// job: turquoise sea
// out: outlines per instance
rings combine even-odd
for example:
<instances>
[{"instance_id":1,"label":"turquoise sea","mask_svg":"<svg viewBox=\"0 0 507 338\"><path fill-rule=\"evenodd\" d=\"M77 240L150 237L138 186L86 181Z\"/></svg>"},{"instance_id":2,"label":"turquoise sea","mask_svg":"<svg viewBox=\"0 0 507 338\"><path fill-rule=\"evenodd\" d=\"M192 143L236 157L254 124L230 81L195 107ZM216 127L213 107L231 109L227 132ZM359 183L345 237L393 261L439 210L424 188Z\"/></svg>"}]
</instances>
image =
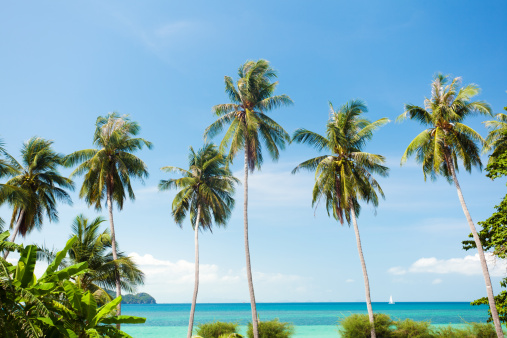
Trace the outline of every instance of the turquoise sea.
<instances>
[{"instance_id":1,"label":"turquoise sea","mask_svg":"<svg viewBox=\"0 0 507 338\"><path fill-rule=\"evenodd\" d=\"M282 321L294 323L296 331L296 338L310 337L321 338L339 337L338 328L339 320L353 313L367 313L365 302L359 303L258 303L257 308L261 320L267 320L278 318ZM374 312L386 313L393 319L403 319L408 318L419 321L424 320L431 321L432 325L458 325L470 322L487 322L487 305L472 306L467 302L402 302L391 305L384 303L372 303ZM185 337L187 332L190 304L154 304L152 305L122 305L122 314L139 316L148 318L146 323L141 325L123 325L122 329L134 337ZM196 304L195 324L218 320L239 323L243 334L246 332L246 325L251 320L250 303L239 303L227 304Z\"/></svg>"}]
</instances>

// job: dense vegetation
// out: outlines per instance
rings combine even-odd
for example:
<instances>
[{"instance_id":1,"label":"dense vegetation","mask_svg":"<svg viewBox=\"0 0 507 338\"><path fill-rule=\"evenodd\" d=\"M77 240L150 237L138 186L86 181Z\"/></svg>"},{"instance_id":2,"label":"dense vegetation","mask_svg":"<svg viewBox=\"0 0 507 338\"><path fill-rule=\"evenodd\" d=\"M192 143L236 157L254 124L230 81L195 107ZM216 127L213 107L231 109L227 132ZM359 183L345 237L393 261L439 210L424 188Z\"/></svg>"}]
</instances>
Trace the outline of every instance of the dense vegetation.
<instances>
[{"instance_id":1,"label":"dense vegetation","mask_svg":"<svg viewBox=\"0 0 507 338\"><path fill-rule=\"evenodd\" d=\"M111 324L127 323L134 324L145 322L145 318L117 315L115 308L122 301L120 296L99 307L91 291L83 291L73 280L87 271L88 263L84 262L71 265L59 270L57 270L68 251L77 240L75 235L67 243L64 249L56 254L54 259L49 265L41 277L37 278L34 273L39 249L34 245L25 246L17 245L16 249L21 253L17 265L12 265L0 257L0 331L3 337L95 337L99 336L120 337L130 337L126 334ZM0 240L4 240L10 234L6 232L1 235Z\"/></svg>"},{"instance_id":2,"label":"dense vegetation","mask_svg":"<svg viewBox=\"0 0 507 338\"><path fill-rule=\"evenodd\" d=\"M490 324L478 323L470 323L463 327L458 328L449 326L438 328L431 327L428 321L419 322L408 319L396 321L391 319L388 315L379 313L375 315L375 325L376 331L379 337L388 338L409 338L413 337L422 338L493 338L497 336L494 326ZM341 326L339 331L342 338L365 338L370 337L370 330L369 319L367 315L354 314L339 321Z\"/></svg>"}]
</instances>

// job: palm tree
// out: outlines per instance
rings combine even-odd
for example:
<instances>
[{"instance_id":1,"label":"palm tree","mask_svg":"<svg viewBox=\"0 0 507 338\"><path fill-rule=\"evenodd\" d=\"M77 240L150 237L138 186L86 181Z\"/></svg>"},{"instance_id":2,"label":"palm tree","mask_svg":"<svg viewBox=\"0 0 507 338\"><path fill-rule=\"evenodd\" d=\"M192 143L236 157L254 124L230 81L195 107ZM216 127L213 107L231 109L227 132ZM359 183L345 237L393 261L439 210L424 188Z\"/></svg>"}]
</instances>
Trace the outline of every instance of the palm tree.
<instances>
[{"instance_id":1,"label":"palm tree","mask_svg":"<svg viewBox=\"0 0 507 338\"><path fill-rule=\"evenodd\" d=\"M0 178L12 176L16 174L17 170L13 167L12 162L12 156L8 154L5 148L5 144L1 138L0 140ZM12 203L14 198L19 195L20 189L4 184L0 184L0 205L8 201ZM4 220L0 217L0 231L3 231Z\"/></svg>"},{"instance_id":2,"label":"palm tree","mask_svg":"<svg viewBox=\"0 0 507 338\"><path fill-rule=\"evenodd\" d=\"M132 154L146 146L151 149L153 144L143 139L134 137L141 131L138 123L131 121L126 115L120 116L116 113L111 113L106 116L97 118L93 142L98 149L88 149L77 151L65 157L65 165L69 167L79 165L70 176L84 174L84 180L80 192L80 197L85 199L89 206L93 205L96 210L101 210L104 197L108 206L113 260L118 263L118 257L113 216L113 200L117 206L121 211L126 195L126 190L131 201L135 199L135 195L131 185L131 177L142 180L148 177L147 167L144 162ZM116 281L116 297L121 296L121 276L116 265L115 277ZM121 304L117 305L117 314L121 316Z\"/></svg>"},{"instance_id":3,"label":"palm tree","mask_svg":"<svg viewBox=\"0 0 507 338\"><path fill-rule=\"evenodd\" d=\"M228 158L231 162L239 151L244 150L244 238L246 258L246 269L251 303L254 338L258 338L258 327L256 306L251 269L248 236L248 171L253 172L255 168L260 169L263 160L261 144L262 140L271 156L275 161L279 156L279 148L284 149L286 144L289 140L289 136L286 131L266 114L270 110L283 106L288 106L294 102L286 95L273 95L278 82L271 82L271 79L276 78L276 72L270 66L268 61L262 59L257 61L248 61L239 68L238 73L239 78L235 86L232 77L225 76L225 90L229 97L231 103L220 104L213 107L213 111L219 118L205 130L205 137L213 137L222 131L225 125L230 125L220 145L220 151L224 151L228 148Z\"/></svg>"},{"instance_id":4,"label":"palm tree","mask_svg":"<svg viewBox=\"0 0 507 338\"><path fill-rule=\"evenodd\" d=\"M368 120L361 117L362 112L367 112L367 106L361 100L352 100L341 106L337 112L330 103L331 116L326 128L326 136L322 136L314 132L304 129L295 130L292 140L299 143L306 143L320 151L325 150L331 154L313 158L298 165L292 172L294 174L303 169L315 172L316 181L313 191L312 205L315 206L323 197L328 214L332 213L334 218L344 224L344 215L348 225L352 222L355 232L358 251L364 279L367 307L371 329L371 336L376 337L373 314L371 303L369 281L356 218L360 211L359 199L378 207L378 199L377 192L384 198L383 192L378 182L372 177L374 173L386 178L389 169L382 164L386 161L382 155L367 153L362 150L366 142L371 139L376 129L389 122L387 118L380 119L372 123Z\"/></svg>"},{"instance_id":5,"label":"palm tree","mask_svg":"<svg viewBox=\"0 0 507 338\"><path fill-rule=\"evenodd\" d=\"M191 222L194 228L195 238L195 282L187 338L192 336L194 318L199 282L199 254L198 237L199 229L211 230L213 222L219 226L225 226L234 206L234 200L232 196L235 190L234 185L239 182L232 174L227 165L227 160L217 149L213 144L206 144L196 152L190 146L189 165L189 170L171 166L162 167L162 170L170 173L174 172L182 174L182 178L177 179L161 180L159 186L159 190L180 189L172 202L172 214L175 221L181 227L186 215L190 213Z\"/></svg>"},{"instance_id":6,"label":"palm tree","mask_svg":"<svg viewBox=\"0 0 507 338\"><path fill-rule=\"evenodd\" d=\"M466 205L456 174L459 159L467 171L471 172L472 167L482 168L479 149L476 142L484 144L484 140L476 131L462 123L466 117L478 114L491 115L491 108L487 102L470 100L480 92L479 87L473 83L460 88L461 78L457 77L451 80L449 75L444 75L439 73L433 78L431 98L425 100L424 108L409 104L405 104L405 111L397 120L413 119L429 127L423 131L410 143L402 157L401 164L405 163L408 157L415 153L416 161L422 165L425 181L428 174L432 180L436 180L437 175L441 175L456 186L458 197L472 233L479 255L486 286L492 316L498 337L503 337L502 331L495 302L489 273L480 239Z\"/></svg>"},{"instance_id":7,"label":"palm tree","mask_svg":"<svg viewBox=\"0 0 507 338\"><path fill-rule=\"evenodd\" d=\"M49 221L58 221L58 213L56 207L57 201L61 201L65 203L72 204L71 198L65 189L74 190L74 185L71 179L61 176L57 168L62 165L63 155L55 152L52 147L53 141L43 139L38 137L34 137L24 143L21 152L22 164L11 158L12 168L16 171L16 175L5 184L11 187L15 187L17 191L21 191L25 198L16 198L10 199L13 209L10 227L15 228L10 241L13 243L18 233L24 237L34 229L42 229L44 214L48 217ZM4 259L8 256L9 250L4 253Z\"/></svg>"},{"instance_id":8,"label":"palm tree","mask_svg":"<svg viewBox=\"0 0 507 338\"><path fill-rule=\"evenodd\" d=\"M110 298L103 290L108 289L115 288L116 281L115 274L116 266L118 266L122 290L131 293L135 291L137 285L144 285L144 273L140 270L132 259L119 250L117 253L117 260L114 260L111 250L112 245L109 229L105 229L101 233L100 226L106 220L101 217L97 217L91 221L81 214L74 219L72 226L72 232L70 238L77 236L77 240L68 251L69 261L70 265L87 262L89 271L79 276L76 282L83 291L91 291L99 299Z\"/></svg>"},{"instance_id":9,"label":"palm tree","mask_svg":"<svg viewBox=\"0 0 507 338\"><path fill-rule=\"evenodd\" d=\"M486 139L483 151L486 152L493 150L490 156L489 161L491 163L501 155L507 152L507 114L500 113L495 116L496 120L490 121L486 121L485 124L489 129L491 129ZM507 110L507 106L503 109Z\"/></svg>"}]
</instances>

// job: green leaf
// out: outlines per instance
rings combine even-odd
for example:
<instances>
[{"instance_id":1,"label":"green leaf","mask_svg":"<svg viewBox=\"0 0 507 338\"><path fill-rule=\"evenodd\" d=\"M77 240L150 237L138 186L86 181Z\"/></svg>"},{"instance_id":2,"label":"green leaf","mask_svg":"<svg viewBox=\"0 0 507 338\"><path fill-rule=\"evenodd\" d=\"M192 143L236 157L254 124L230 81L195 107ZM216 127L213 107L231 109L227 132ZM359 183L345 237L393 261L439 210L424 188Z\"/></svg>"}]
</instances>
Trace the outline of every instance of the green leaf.
<instances>
[{"instance_id":1,"label":"green leaf","mask_svg":"<svg viewBox=\"0 0 507 338\"><path fill-rule=\"evenodd\" d=\"M66 255L68 251L72 246L75 241L77 240L77 236L73 237L67 241L66 245L63 250L57 253L55 258L53 262L49 265L45 272L42 276L41 279L52 273L57 270L61 262Z\"/></svg>"},{"instance_id":2,"label":"green leaf","mask_svg":"<svg viewBox=\"0 0 507 338\"><path fill-rule=\"evenodd\" d=\"M38 317L37 320L38 320L46 324L46 325L53 326L54 326L54 325L53 321L49 318L45 317Z\"/></svg>"},{"instance_id":3,"label":"green leaf","mask_svg":"<svg viewBox=\"0 0 507 338\"><path fill-rule=\"evenodd\" d=\"M47 281L51 281L55 282L60 281L67 280L72 276L76 276L82 274L86 272L88 268L88 262L82 262L73 265L61 270L49 275L45 276L44 280ZM42 276L41 279L42 281Z\"/></svg>"},{"instance_id":4,"label":"green leaf","mask_svg":"<svg viewBox=\"0 0 507 338\"><path fill-rule=\"evenodd\" d=\"M15 279L20 282L20 287L26 288L30 284L32 284L35 280L35 276L33 272L35 267L36 262L37 248L35 245L30 245L25 247L21 253L21 256L18 262L15 274Z\"/></svg>"},{"instance_id":5,"label":"green leaf","mask_svg":"<svg viewBox=\"0 0 507 338\"><path fill-rule=\"evenodd\" d=\"M89 323L88 327L93 327L96 325L91 325L96 314L97 309L97 305L93 296L91 292L87 291L81 298L81 305L83 310L83 314L86 318L87 322Z\"/></svg>"},{"instance_id":6,"label":"green leaf","mask_svg":"<svg viewBox=\"0 0 507 338\"><path fill-rule=\"evenodd\" d=\"M92 327L97 326L103 319L105 317L112 312L115 308L121 301L122 297L120 296L110 302L101 307L98 312L93 319L90 325Z\"/></svg>"},{"instance_id":7,"label":"green leaf","mask_svg":"<svg viewBox=\"0 0 507 338\"><path fill-rule=\"evenodd\" d=\"M63 285L66 295L68 299L72 306L73 310L79 313L83 312L82 311L81 300L82 293L80 289L71 282L67 280L65 280Z\"/></svg>"}]
</instances>

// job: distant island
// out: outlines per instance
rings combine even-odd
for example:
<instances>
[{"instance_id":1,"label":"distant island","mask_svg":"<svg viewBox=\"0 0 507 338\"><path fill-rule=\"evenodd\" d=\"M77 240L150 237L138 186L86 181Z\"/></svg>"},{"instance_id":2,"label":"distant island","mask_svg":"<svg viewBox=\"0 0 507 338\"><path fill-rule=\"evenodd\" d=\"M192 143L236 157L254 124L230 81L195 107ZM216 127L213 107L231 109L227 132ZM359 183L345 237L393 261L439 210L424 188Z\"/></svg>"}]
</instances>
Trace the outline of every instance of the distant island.
<instances>
[{"instance_id":1,"label":"distant island","mask_svg":"<svg viewBox=\"0 0 507 338\"><path fill-rule=\"evenodd\" d=\"M121 303L124 304L156 304L156 300L150 295L146 293L140 293L136 294L130 294L122 295L122 299ZM117 297L116 296L116 292L110 290L106 290L106 292L113 298Z\"/></svg>"}]
</instances>

